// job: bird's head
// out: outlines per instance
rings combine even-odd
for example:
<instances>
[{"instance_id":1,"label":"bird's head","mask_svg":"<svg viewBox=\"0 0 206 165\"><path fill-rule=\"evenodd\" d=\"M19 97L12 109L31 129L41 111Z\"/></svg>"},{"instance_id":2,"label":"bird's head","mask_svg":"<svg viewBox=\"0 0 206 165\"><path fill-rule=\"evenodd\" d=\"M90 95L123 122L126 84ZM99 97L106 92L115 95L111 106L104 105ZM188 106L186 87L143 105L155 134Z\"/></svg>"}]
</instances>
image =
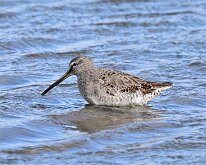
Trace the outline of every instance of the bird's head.
<instances>
[{"instance_id":1,"label":"bird's head","mask_svg":"<svg viewBox=\"0 0 206 165\"><path fill-rule=\"evenodd\" d=\"M69 66L67 72L61 77L46 89L42 94L43 95L44 95L53 88L63 81L69 77L69 76L74 75L78 76L89 69L91 69L95 68L95 67L92 61L89 57L85 56L79 56L74 58L70 61Z\"/></svg>"}]
</instances>

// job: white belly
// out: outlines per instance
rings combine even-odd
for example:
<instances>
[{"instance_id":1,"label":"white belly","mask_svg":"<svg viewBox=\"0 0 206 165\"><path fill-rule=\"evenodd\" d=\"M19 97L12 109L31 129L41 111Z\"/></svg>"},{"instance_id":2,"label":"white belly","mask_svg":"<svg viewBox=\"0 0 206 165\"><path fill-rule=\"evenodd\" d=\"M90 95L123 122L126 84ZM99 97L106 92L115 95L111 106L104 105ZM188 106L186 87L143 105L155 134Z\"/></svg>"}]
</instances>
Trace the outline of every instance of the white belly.
<instances>
[{"instance_id":1,"label":"white belly","mask_svg":"<svg viewBox=\"0 0 206 165\"><path fill-rule=\"evenodd\" d=\"M117 106L122 106L139 105L143 105L147 103L150 100L146 98L139 93L128 94L124 93L119 93L112 96L103 91L104 92L92 91L94 92L89 91L90 94L83 92L81 92L82 95L87 102L91 104L100 105Z\"/></svg>"},{"instance_id":2,"label":"white belly","mask_svg":"<svg viewBox=\"0 0 206 165\"><path fill-rule=\"evenodd\" d=\"M121 106L140 105L145 105L150 100L154 97L152 94L143 95L142 93L138 91L135 93L126 93L115 91L114 91L113 95L107 93L105 89L101 88L100 88L98 83L91 82L91 80L89 84L84 83L80 83L80 81L78 81L78 87L81 94L84 98L89 104L101 105L116 106Z\"/></svg>"}]
</instances>

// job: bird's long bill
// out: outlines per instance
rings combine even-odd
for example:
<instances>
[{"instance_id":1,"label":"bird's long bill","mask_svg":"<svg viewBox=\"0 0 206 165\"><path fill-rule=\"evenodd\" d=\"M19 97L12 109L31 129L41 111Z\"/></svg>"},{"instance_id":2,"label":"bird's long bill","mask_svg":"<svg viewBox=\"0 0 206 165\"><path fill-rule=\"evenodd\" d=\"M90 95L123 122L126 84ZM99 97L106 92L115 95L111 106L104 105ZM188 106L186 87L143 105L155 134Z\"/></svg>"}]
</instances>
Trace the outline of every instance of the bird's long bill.
<instances>
[{"instance_id":1,"label":"bird's long bill","mask_svg":"<svg viewBox=\"0 0 206 165\"><path fill-rule=\"evenodd\" d=\"M44 95L53 88L63 81L71 75L71 68L69 68L69 70L61 77L46 89L41 95Z\"/></svg>"}]
</instances>

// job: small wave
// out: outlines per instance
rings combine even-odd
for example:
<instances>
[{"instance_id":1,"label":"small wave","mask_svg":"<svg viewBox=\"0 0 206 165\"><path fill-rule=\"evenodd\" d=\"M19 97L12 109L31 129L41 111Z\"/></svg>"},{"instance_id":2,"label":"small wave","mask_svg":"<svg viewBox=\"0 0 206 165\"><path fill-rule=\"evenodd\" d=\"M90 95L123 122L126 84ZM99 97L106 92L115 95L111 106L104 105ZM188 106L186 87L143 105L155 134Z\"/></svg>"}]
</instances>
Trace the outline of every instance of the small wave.
<instances>
[{"instance_id":1,"label":"small wave","mask_svg":"<svg viewBox=\"0 0 206 165\"><path fill-rule=\"evenodd\" d=\"M188 65L189 67L200 66L206 66L206 62L202 60L198 59L200 60L195 60L191 61Z\"/></svg>"},{"instance_id":2,"label":"small wave","mask_svg":"<svg viewBox=\"0 0 206 165\"><path fill-rule=\"evenodd\" d=\"M0 88L8 88L8 87L10 88L20 86L29 82L28 80L23 78L19 76L11 75L4 75L0 76Z\"/></svg>"},{"instance_id":3,"label":"small wave","mask_svg":"<svg viewBox=\"0 0 206 165\"><path fill-rule=\"evenodd\" d=\"M16 13L12 12L6 12L4 13L0 13L0 19L5 19L6 17L6 19L16 16Z\"/></svg>"}]
</instances>

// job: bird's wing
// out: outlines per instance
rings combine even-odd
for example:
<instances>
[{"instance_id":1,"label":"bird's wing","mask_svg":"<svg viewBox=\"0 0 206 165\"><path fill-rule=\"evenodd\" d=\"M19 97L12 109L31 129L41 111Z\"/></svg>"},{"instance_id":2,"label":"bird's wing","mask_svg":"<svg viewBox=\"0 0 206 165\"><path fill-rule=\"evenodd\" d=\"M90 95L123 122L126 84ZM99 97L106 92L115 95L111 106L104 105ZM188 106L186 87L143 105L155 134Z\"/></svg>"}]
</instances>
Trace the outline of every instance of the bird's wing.
<instances>
[{"instance_id":1,"label":"bird's wing","mask_svg":"<svg viewBox=\"0 0 206 165\"><path fill-rule=\"evenodd\" d=\"M99 69L100 75L99 73L99 78L104 86L109 88L112 89L112 88L118 91L118 92L127 93L135 93L138 91L143 93L141 94L145 94L150 93L157 89L158 88L154 87L158 85L158 83L148 82L142 79L132 75L118 71L114 70L104 69ZM112 93L111 94L112 96Z\"/></svg>"}]
</instances>

